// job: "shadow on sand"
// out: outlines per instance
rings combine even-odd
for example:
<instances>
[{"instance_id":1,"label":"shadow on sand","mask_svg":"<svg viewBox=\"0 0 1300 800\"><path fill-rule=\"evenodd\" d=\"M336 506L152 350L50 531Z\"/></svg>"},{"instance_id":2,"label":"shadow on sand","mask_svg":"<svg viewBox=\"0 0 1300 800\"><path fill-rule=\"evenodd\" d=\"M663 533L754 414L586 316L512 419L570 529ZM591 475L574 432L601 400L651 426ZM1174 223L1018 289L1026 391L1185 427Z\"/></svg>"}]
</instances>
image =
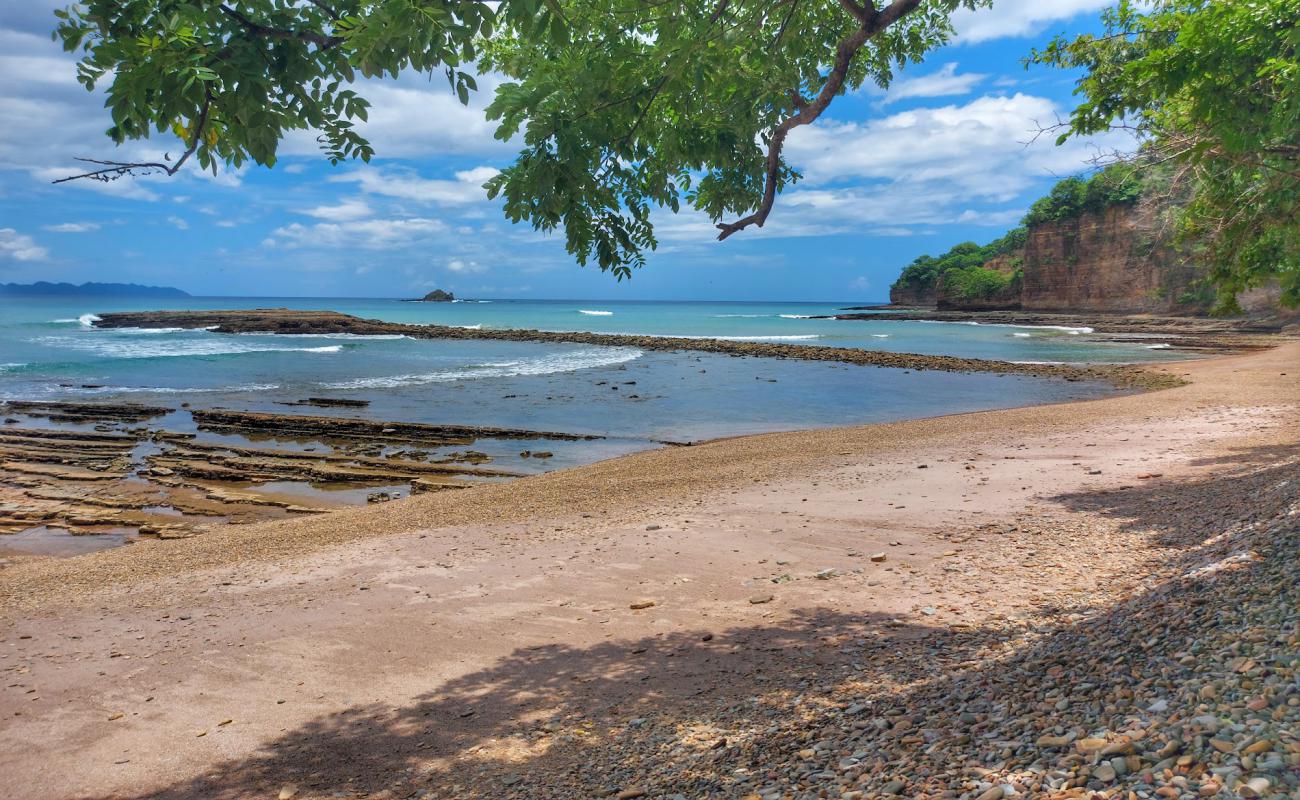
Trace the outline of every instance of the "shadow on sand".
<instances>
[{"instance_id":1,"label":"shadow on sand","mask_svg":"<svg viewBox=\"0 0 1300 800\"><path fill-rule=\"evenodd\" d=\"M870 788L877 772L906 779L905 797L943 789L943 765L1014 763L1018 756L990 755L990 741L1000 736L1031 744L1042 730L1115 730L1159 700L1175 710L1198 702L1186 685L1209 665L1188 666L1185 653L1227 645L1280 601L1299 608L1300 542L1296 513L1300 487L1300 454L1295 447L1244 451L1214 462L1214 475L1191 481L1152 480L1123 490L1063 495L1051 500L1065 510L1106 516L1169 549L1141 593L1121 592L1107 608L1044 611L1019 623L970 630L902 625L882 617L806 608L771 624L714 633L686 632L580 648L557 645L518 650L490 668L450 682L402 707L358 706L291 730L250 757L217 765L204 775L144 796L165 799L271 797L287 783L309 796L473 797L600 797L630 785L647 786L648 796L739 797L770 783L807 785L825 769ZM844 771L837 750L823 764L796 771L785 766L813 740L851 734L860 764ZM931 747L923 759L913 745L866 721L908 719ZM1205 565L1249 552L1228 570L1204 570ZM1031 711L1015 725L1006 722L1007 708Z\"/></svg>"}]
</instances>

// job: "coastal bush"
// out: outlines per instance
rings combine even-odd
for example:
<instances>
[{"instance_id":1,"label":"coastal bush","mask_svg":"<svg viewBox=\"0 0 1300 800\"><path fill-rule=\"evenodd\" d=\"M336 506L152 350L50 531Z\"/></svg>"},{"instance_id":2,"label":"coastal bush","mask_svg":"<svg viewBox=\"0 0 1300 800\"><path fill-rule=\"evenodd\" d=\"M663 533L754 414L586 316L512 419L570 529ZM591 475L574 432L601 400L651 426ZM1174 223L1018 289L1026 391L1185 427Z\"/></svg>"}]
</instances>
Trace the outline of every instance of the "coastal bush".
<instances>
[{"instance_id":1,"label":"coastal bush","mask_svg":"<svg viewBox=\"0 0 1300 800\"><path fill-rule=\"evenodd\" d=\"M906 288L916 291L929 291L935 288L940 278L950 273L961 272L982 267L992 259L1014 253L1024 247L1028 231L1023 227L1018 227L986 245L981 246L971 241L959 243L938 257L923 255L917 258L903 270L895 284L895 288Z\"/></svg>"},{"instance_id":2,"label":"coastal bush","mask_svg":"<svg viewBox=\"0 0 1300 800\"><path fill-rule=\"evenodd\" d=\"M1090 178L1070 177L1058 182L1047 195L1034 202L1023 220L1025 227L1076 218L1086 213L1099 213L1112 206L1134 204L1140 200L1144 192L1144 180L1138 169L1127 164L1114 164L1096 172Z\"/></svg>"},{"instance_id":3,"label":"coastal bush","mask_svg":"<svg viewBox=\"0 0 1300 800\"><path fill-rule=\"evenodd\" d=\"M942 276L943 287L946 294L953 298L965 301L988 300L1014 293L1014 287L1022 281L1023 273L1020 269L1008 274L994 269L978 266L973 268L951 270Z\"/></svg>"}]
</instances>

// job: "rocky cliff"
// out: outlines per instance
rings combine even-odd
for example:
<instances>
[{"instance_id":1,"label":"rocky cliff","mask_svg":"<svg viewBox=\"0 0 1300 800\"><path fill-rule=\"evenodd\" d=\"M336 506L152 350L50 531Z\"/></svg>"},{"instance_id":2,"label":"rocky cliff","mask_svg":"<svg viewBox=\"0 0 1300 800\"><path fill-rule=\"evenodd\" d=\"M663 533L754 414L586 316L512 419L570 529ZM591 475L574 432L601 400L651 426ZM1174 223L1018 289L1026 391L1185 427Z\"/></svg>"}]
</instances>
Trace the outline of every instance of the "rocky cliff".
<instances>
[{"instance_id":1,"label":"rocky cliff","mask_svg":"<svg viewBox=\"0 0 1300 800\"><path fill-rule=\"evenodd\" d=\"M904 285L891 286L889 298L892 305L911 307L934 307L937 303L937 293L933 287L926 289L917 289L913 287Z\"/></svg>"},{"instance_id":2,"label":"rocky cliff","mask_svg":"<svg viewBox=\"0 0 1300 800\"><path fill-rule=\"evenodd\" d=\"M1024 272L1019 306L1025 310L1046 311L1134 313L1203 313L1211 299L1193 285L1204 270L1185 254L1176 251L1170 240L1172 233L1156 203L1145 200L1134 205L1115 205L1102 210L1030 227L1023 254Z\"/></svg>"}]
</instances>

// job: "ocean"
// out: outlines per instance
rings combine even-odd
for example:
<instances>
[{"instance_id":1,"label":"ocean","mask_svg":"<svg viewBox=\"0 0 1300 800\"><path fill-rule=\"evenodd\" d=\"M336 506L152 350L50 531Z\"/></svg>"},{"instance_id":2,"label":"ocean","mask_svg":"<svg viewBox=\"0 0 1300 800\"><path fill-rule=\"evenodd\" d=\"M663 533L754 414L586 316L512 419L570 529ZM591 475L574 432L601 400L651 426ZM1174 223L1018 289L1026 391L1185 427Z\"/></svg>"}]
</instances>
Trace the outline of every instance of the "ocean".
<instances>
[{"instance_id":1,"label":"ocean","mask_svg":"<svg viewBox=\"0 0 1300 800\"><path fill-rule=\"evenodd\" d=\"M1107 386L1015 376L922 372L835 364L551 343L415 340L399 337L228 335L199 330L95 330L90 324L99 312L185 307L195 309L276 307L331 310L385 321L493 328L530 328L771 341L1019 361L1111 363L1176 359L1177 354L1152 344L1121 344L1098 340L1088 328L1039 328L904 321L842 321L809 318L834 312L841 306L822 303L547 301L479 301L420 303L378 299L264 298L194 298L175 300L74 297L70 298L0 298L0 399L118 401L286 412L284 404L319 396L367 400L370 406L346 414L388 420L511 427L604 435L605 441L562 446L545 469L581 463L651 446L657 441L690 442L715 437L812 427L857 424L1093 397L1114 391Z\"/></svg>"}]
</instances>

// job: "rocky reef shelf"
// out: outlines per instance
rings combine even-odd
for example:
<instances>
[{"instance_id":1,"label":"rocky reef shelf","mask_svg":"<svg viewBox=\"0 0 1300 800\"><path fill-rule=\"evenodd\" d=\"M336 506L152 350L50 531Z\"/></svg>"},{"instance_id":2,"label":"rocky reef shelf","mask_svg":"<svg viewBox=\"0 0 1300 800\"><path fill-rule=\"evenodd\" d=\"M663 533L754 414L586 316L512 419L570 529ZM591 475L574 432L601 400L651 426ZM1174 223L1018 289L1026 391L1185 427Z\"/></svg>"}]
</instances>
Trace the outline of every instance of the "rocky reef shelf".
<instances>
[{"instance_id":1,"label":"rocky reef shelf","mask_svg":"<svg viewBox=\"0 0 1300 800\"><path fill-rule=\"evenodd\" d=\"M337 312L282 309L255 309L249 310L179 311L152 311L105 313L94 323L97 328L173 328L206 329L219 333L402 335L419 339L451 339L570 343L664 351L692 351L741 356L837 362L856 365L919 370L1012 374L1080 381L1104 381L1122 389L1158 389L1178 385L1181 380L1171 374L1129 365L1101 365L1029 364L990 360L781 343L582 332L561 332L526 329L475 329L436 325L416 325L365 319Z\"/></svg>"},{"instance_id":2,"label":"rocky reef shelf","mask_svg":"<svg viewBox=\"0 0 1300 800\"><path fill-rule=\"evenodd\" d=\"M940 310L932 308L879 305L846 307L835 315L819 315L813 318L852 321L925 321L1032 327L1094 328L1096 336L1112 342L1146 342L1153 337L1175 349L1205 352L1241 352L1261 349L1275 345L1277 334L1285 332L1280 322L1254 319L1101 313L1036 312L1015 310L973 311Z\"/></svg>"},{"instance_id":3,"label":"rocky reef shelf","mask_svg":"<svg viewBox=\"0 0 1300 800\"><path fill-rule=\"evenodd\" d=\"M137 404L10 401L0 405L0 534L25 534L11 539L0 535L0 549L21 553L28 534L65 531L75 536L96 535L127 542L143 537L170 539L196 535L212 525L251 523L294 515L324 513L359 502L383 502L415 493L461 489L483 482L520 477L525 473L488 465L494 457L470 447L483 440L579 442L604 438L599 436L507 428L425 424L338 417L210 409L181 409ZM39 547L54 546L40 537ZM67 553L85 551L78 545Z\"/></svg>"}]
</instances>

